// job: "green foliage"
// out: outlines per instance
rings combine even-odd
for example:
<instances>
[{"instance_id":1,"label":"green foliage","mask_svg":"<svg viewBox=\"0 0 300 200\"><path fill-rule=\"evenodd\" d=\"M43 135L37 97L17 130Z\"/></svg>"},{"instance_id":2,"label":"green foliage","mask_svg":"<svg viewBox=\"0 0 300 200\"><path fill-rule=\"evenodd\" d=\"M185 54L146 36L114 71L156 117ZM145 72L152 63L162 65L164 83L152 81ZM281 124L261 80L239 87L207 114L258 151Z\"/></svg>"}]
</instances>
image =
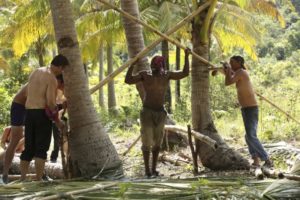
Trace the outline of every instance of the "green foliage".
<instances>
[{"instance_id":1,"label":"green foliage","mask_svg":"<svg viewBox=\"0 0 300 200\"><path fill-rule=\"evenodd\" d=\"M10 107L12 100L11 96L8 92L7 90L1 82L0 87L0 130L2 130L4 126L9 125L10 121ZM0 72L0 78L2 79L3 76Z\"/></svg>"},{"instance_id":2,"label":"green foliage","mask_svg":"<svg viewBox=\"0 0 300 200\"><path fill-rule=\"evenodd\" d=\"M123 183L119 184L119 191L117 192L117 196L122 199L126 199L125 193L127 192L130 187L132 187L133 184L129 182L127 183Z\"/></svg>"}]
</instances>

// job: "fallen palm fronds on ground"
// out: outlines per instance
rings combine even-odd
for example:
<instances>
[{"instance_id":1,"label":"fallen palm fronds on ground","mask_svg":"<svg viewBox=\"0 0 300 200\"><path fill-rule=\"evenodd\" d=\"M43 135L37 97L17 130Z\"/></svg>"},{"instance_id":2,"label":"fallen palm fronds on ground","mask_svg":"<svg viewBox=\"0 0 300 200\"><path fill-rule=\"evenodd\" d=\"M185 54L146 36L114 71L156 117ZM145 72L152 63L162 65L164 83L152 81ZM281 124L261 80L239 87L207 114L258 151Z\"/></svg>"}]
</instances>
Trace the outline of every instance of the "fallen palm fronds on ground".
<instances>
[{"instance_id":1,"label":"fallen palm fronds on ground","mask_svg":"<svg viewBox=\"0 0 300 200\"><path fill-rule=\"evenodd\" d=\"M270 182L250 180L241 178L215 177L209 177L205 178L183 179L168 180L159 178L155 179L148 179L149 181L144 179L132 181L131 182L121 180L117 182L103 181L75 181L75 180L55 182L30 182L10 184L11 188L0 187L0 199L11 199L24 200L28 199L32 200L37 199L73 199L107 199L111 200L118 199L176 199L180 200L187 199L242 199L257 199L262 191ZM11 187L16 184L19 187Z\"/></svg>"},{"instance_id":2,"label":"fallen palm fronds on ground","mask_svg":"<svg viewBox=\"0 0 300 200\"><path fill-rule=\"evenodd\" d=\"M290 172L291 173L279 173L279 178L284 178L273 183L263 192L263 196L269 199L284 199L282 198L289 199L300 199L300 157L298 157L293 167Z\"/></svg>"}]
</instances>

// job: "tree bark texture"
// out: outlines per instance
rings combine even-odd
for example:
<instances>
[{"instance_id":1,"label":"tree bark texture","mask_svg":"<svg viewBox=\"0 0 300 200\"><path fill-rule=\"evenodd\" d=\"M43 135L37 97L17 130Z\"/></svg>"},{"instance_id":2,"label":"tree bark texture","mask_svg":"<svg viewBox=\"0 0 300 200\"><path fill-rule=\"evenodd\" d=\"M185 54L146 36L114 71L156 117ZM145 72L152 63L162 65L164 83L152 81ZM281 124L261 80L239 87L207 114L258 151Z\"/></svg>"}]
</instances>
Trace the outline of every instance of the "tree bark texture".
<instances>
[{"instance_id":1,"label":"tree bark texture","mask_svg":"<svg viewBox=\"0 0 300 200\"><path fill-rule=\"evenodd\" d=\"M103 43L101 43L99 47L99 82L101 82L103 80L104 76L104 50ZM103 89L101 86L99 89L99 105L101 108L105 108L104 96Z\"/></svg>"},{"instance_id":2,"label":"tree bark texture","mask_svg":"<svg viewBox=\"0 0 300 200\"><path fill-rule=\"evenodd\" d=\"M204 166L214 170L241 169L249 169L249 162L245 159L239 154L228 146L220 136L217 131L213 122L210 105L209 98L209 74L208 65L203 63L197 59L193 57L192 62L192 78L191 94L192 102L192 119L193 129L202 133L217 141L218 147L215 151L210 147L206 144L198 140L197 139L196 150ZM209 45L202 42L201 43L200 32L207 12L203 11L205 12L200 13L198 19L192 22L192 38L193 50L199 55L208 60L209 58Z\"/></svg>"},{"instance_id":3,"label":"tree bark texture","mask_svg":"<svg viewBox=\"0 0 300 200\"><path fill-rule=\"evenodd\" d=\"M74 20L72 14L72 9L70 0L50 0L51 9L55 33L56 40L59 52L67 57L70 64L66 68L64 72L65 84L65 94L68 101L68 106L69 122L71 131L69 141L70 154L72 162L71 162L73 169L73 177L81 176L90 177L100 173L100 170L103 177L108 177L119 176L123 174L121 162L115 148L100 122L99 116L94 107L89 91L87 79L87 75L85 74L78 43Z\"/></svg>"},{"instance_id":4,"label":"tree bark texture","mask_svg":"<svg viewBox=\"0 0 300 200\"><path fill-rule=\"evenodd\" d=\"M134 57L145 48L142 26L135 22L130 20L125 17L122 16L122 20L125 31L126 38L129 57L132 58ZM121 0L121 8L126 12L139 19L140 19L139 9L137 0ZM149 63L147 57L142 57L144 58L139 59L136 64L134 69L133 74L135 74L141 71L150 71L150 68ZM136 85L142 100L144 99L144 89L141 83L136 84Z\"/></svg>"}]
</instances>

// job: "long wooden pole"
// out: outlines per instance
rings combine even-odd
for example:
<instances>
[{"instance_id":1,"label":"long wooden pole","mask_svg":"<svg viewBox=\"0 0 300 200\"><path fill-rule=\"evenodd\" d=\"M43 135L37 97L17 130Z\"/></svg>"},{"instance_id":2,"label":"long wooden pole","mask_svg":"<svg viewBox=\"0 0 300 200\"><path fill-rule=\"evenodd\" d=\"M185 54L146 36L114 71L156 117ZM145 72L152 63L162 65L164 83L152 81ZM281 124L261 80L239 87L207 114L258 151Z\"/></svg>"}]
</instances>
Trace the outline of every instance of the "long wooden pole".
<instances>
[{"instance_id":1,"label":"long wooden pole","mask_svg":"<svg viewBox=\"0 0 300 200\"><path fill-rule=\"evenodd\" d=\"M142 21L126 12L120 9L116 6L111 4L105 0L97 0L100 2L119 12L126 17L131 20L149 29L160 36L162 37L159 39L165 39L179 47L183 49L186 49L186 47L176 40L168 36L169 34L170 36L169 31L165 34L156 29ZM299 124L300 124L300 122L293 117L282 109L260 94L256 92L255 92L257 96L258 96L280 111L285 114L285 115ZM222 71L223 69L224 68L217 67L213 64L197 54L193 51L191 51L191 53L194 57L198 59L204 63L210 66L209 70L215 70ZM131 59L133 60L139 55L139 53L135 58ZM93 93L94 91L92 92L93 87L90 92ZM96 87L95 91L99 89L97 88ZM98 85L102 83L100 81L100 83ZM125 68L128 67L127 65ZM105 80L104 78L103 83ZM202 5L205 6L205 5L206 4ZM200 8L203 6L199 7ZM102 84L104 85L105 83Z\"/></svg>"},{"instance_id":2,"label":"long wooden pole","mask_svg":"<svg viewBox=\"0 0 300 200\"><path fill-rule=\"evenodd\" d=\"M155 33L166 40L167 40L180 48L184 49L188 48L187 47L183 45L178 41L163 33L139 19L134 16L133 16L127 12L126 12L114 5L110 3L105 0L96 0L106 5L120 13L125 17L147 28ZM204 63L211 66L213 69L214 67L214 65L213 65L205 59L196 53L192 50L191 49L191 54L196 58L198 59Z\"/></svg>"},{"instance_id":3,"label":"long wooden pole","mask_svg":"<svg viewBox=\"0 0 300 200\"><path fill-rule=\"evenodd\" d=\"M135 63L138 59L146 55L155 47L161 42L165 39L162 37L160 37L160 38L153 42L148 46L145 48L140 52L133 58L129 60L116 70L110 74L104 79L99 83L97 85L90 89L90 92L91 94L95 92L101 87L107 83L111 80L128 67ZM196 16L201 12L207 8L211 3L211 1L208 1L182 20L175 26L166 32L165 35L170 35L175 32L180 28L186 24L188 22L189 22Z\"/></svg>"},{"instance_id":4,"label":"long wooden pole","mask_svg":"<svg viewBox=\"0 0 300 200\"><path fill-rule=\"evenodd\" d=\"M123 154L122 152L122 156L124 156L131 150L133 146L135 146L138 141L140 140L141 136L140 134L135 140Z\"/></svg>"},{"instance_id":5,"label":"long wooden pole","mask_svg":"<svg viewBox=\"0 0 300 200\"><path fill-rule=\"evenodd\" d=\"M197 159L197 155L195 151L194 146L192 142L192 138L191 127L192 126L188 125L188 140L190 147L193 160L194 174L198 174L198 166Z\"/></svg>"},{"instance_id":6,"label":"long wooden pole","mask_svg":"<svg viewBox=\"0 0 300 200\"><path fill-rule=\"evenodd\" d=\"M297 123L300 124L300 122L293 117L288 113L286 112L282 109L266 98L260 94L256 92L255 92L257 96L258 96L262 99L267 102L278 110L285 114L287 117L293 120Z\"/></svg>"}]
</instances>

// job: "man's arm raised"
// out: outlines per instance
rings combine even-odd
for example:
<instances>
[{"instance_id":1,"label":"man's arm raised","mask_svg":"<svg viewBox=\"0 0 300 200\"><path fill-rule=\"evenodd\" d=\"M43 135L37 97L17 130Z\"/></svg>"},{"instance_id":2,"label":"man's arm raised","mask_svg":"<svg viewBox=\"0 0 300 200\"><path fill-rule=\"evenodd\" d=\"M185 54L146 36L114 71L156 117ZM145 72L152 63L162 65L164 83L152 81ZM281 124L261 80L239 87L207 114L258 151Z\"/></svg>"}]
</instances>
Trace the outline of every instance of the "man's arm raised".
<instances>
[{"instance_id":1,"label":"man's arm raised","mask_svg":"<svg viewBox=\"0 0 300 200\"><path fill-rule=\"evenodd\" d=\"M130 84L135 84L143 80L142 75L139 73L137 76L133 76L132 74L134 65L131 65L128 70L126 74L125 81L125 83Z\"/></svg>"},{"instance_id":2,"label":"man's arm raised","mask_svg":"<svg viewBox=\"0 0 300 200\"><path fill-rule=\"evenodd\" d=\"M169 79L174 80L178 80L188 76L189 74L189 67L190 69L189 62L189 55L191 52L192 51L188 48L186 49L185 50L185 62L184 67L182 71L177 71L169 72Z\"/></svg>"},{"instance_id":3,"label":"man's arm raised","mask_svg":"<svg viewBox=\"0 0 300 200\"><path fill-rule=\"evenodd\" d=\"M225 68L225 85L227 86L237 82L240 80L243 74L243 72L244 71L240 70L236 72L233 72L231 68L230 67L226 67L228 68Z\"/></svg>"}]
</instances>

